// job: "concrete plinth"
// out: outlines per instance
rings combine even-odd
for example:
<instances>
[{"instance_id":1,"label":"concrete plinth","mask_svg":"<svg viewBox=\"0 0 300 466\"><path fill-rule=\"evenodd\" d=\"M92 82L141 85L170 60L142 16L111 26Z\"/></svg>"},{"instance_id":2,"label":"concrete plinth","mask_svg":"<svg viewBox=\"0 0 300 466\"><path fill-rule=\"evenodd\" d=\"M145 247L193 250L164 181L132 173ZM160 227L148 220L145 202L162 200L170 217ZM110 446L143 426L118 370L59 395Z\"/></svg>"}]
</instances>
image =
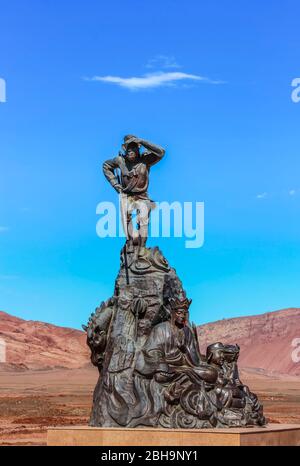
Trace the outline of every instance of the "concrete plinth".
<instances>
[{"instance_id":1,"label":"concrete plinth","mask_svg":"<svg viewBox=\"0 0 300 466\"><path fill-rule=\"evenodd\" d=\"M124 428L95 428L86 426L57 427L49 428L47 442L48 446L168 446L272 446L280 445L287 446L300 446L300 425L292 424L270 424L266 427L262 428L248 428L208 429L183 429L141 428L130 429Z\"/></svg>"}]
</instances>

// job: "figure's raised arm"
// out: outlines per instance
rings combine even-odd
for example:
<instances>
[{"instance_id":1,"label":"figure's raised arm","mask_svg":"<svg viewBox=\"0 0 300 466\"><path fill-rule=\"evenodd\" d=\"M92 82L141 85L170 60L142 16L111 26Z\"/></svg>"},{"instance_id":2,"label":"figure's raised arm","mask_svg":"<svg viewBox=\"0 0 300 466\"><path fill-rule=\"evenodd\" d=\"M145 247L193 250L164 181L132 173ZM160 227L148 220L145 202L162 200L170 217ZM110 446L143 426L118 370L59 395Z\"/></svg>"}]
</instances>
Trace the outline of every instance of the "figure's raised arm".
<instances>
[{"instance_id":1,"label":"figure's raised arm","mask_svg":"<svg viewBox=\"0 0 300 466\"><path fill-rule=\"evenodd\" d=\"M143 155L143 157L145 161L148 165L153 165L161 160L165 154L165 150L160 146L148 141L141 138L138 138L138 143L143 146L146 150L146 151Z\"/></svg>"},{"instance_id":2,"label":"figure's raised arm","mask_svg":"<svg viewBox=\"0 0 300 466\"><path fill-rule=\"evenodd\" d=\"M122 188L122 187L116 174L116 171L119 167L119 157L116 157L113 159L108 160L103 163L103 172L106 178L112 186L117 192L121 192Z\"/></svg>"}]
</instances>

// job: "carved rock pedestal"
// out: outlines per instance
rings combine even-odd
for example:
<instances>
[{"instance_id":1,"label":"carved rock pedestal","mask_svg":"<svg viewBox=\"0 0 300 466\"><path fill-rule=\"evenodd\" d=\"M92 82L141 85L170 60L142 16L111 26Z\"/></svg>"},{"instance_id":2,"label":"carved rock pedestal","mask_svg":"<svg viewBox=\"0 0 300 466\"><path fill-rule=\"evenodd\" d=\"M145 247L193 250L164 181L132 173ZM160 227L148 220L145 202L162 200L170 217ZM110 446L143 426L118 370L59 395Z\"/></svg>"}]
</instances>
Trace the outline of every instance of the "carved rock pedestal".
<instances>
[{"instance_id":1,"label":"carved rock pedestal","mask_svg":"<svg viewBox=\"0 0 300 466\"><path fill-rule=\"evenodd\" d=\"M91 317L86 327L88 344L91 349L91 361L99 368L99 380L95 388L90 425L96 427L113 427L134 428L138 427L196 429L222 427L261 426L265 424L261 406L257 398L239 379L237 364L239 349L237 345L224 345L219 342L209 347L206 355L200 355L196 329L190 322L188 309L191 301L187 299L180 280L158 248L145 248L141 249L124 247L121 253L121 266L115 285L114 296L100 306Z\"/></svg>"}]
</instances>

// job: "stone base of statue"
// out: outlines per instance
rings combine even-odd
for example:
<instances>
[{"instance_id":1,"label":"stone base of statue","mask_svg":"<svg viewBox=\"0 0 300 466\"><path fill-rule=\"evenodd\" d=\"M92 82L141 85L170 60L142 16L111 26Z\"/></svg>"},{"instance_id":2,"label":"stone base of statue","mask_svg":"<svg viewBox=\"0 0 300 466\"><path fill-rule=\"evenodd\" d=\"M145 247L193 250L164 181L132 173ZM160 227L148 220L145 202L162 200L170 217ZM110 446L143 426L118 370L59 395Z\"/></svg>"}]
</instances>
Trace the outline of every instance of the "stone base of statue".
<instances>
[{"instance_id":1,"label":"stone base of statue","mask_svg":"<svg viewBox=\"0 0 300 466\"><path fill-rule=\"evenodd\" d=\"M62 427L61 428L55 427L48 429L48 433L47 446L54 446L160 446L169 447L174 446L178 447L183 446L285 446L300 446L300 425L274 424L270 424L267 427L261 428L254 427L250 428L210 429L188 429L136 428L132 429L124 428L96 428L80 426Z\"/></svg>"},{"instance_id":2,"label":"stone base of statue","mask_svg":"<svg viewBox=\"0 0 300 466\"><path fill-rule=\"evenodd\" d=\"M150 427L172 429L205 429L229 427L262 426L266 423L260 401L239 378L237 363L240 348L236 345L224 345L220 342L210 345L205 355L200 354L196 327L189 320L189 308L191 301L187 298L181 282L176 273L158 248L142 248L127 242L121 252L121 264L113 296L97 308L84 328L87 333L87 342L91 350L91 361L99 369L99 379L94 392L90 426L124 428ZM93 430L87 430L88 435L92 435Z\"/></svg>"}]
</instances>

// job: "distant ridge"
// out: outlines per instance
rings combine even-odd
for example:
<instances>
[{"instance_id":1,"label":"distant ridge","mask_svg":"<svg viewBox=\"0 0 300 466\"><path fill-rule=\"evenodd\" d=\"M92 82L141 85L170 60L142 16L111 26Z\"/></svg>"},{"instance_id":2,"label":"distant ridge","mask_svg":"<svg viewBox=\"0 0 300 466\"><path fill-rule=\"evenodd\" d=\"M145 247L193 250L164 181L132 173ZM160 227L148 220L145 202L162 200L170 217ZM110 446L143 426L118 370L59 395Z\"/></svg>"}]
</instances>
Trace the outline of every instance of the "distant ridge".
<instances>
[{"instance_id":1,"label":"distant ridge","mask_svg":"<svg viewBox=\"0 0 300 466\"><path fill-rule=\"evenodd\" d=\"M300 338L300 308L289 308L281 310L257 315L226 319L204 325L198 326L199 339L202 352L205 352L206 346L214 342L219 341L226 343L237 343L241 346L240 359L240 366L244 368L255 368L264 370L270 372L293 375L300 375L300 362L294 362L292 358L292 352L296 349L291 344L296 338Z\"/></svg>"},{"instance_id":2,"label":"distant ridge","mask_svg":"<svg viewBox=\"0 0 300 466\"><path fill-rule=\"evenodd\" d=\"M198 326L199 339L202 352L205 352L206 346L213 342L220 341L227 343L237 343L241 346L240 361L240 367L268 374L288 374L292 376L300 376L300 362L292 361L292 352L296 349L291 345L295 339L300 337L300 308L290 308L258 315L226 319L204 325ZM6 343L7 355L6 364L0 364L0 370L22 370L31 369L35 370L52 369L59 367L72 369L89 365L89 351L86 345L86 337L84 332L70 328L61 327L46 323L21 319L0 310L0 336Z\"/></svg>"},{"instance_id":3,"label":"distant ridge","mask_svg":"<svg viewBox=\"0 0 300 466\"><path fill-rule=\"evenodd\" d=\"M0 311L0 338L4 339L6 346L6 366L10 365L12 366L17 365L21 368L26 369L41 369L62 367L67 368L77 368L87 364L89 360L89 352L87 347L85 334L81 331L70 328L61 327L42 322L26 320L15 317L5 312Z\"/></svg>"}]
</instances>

